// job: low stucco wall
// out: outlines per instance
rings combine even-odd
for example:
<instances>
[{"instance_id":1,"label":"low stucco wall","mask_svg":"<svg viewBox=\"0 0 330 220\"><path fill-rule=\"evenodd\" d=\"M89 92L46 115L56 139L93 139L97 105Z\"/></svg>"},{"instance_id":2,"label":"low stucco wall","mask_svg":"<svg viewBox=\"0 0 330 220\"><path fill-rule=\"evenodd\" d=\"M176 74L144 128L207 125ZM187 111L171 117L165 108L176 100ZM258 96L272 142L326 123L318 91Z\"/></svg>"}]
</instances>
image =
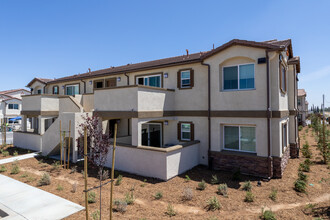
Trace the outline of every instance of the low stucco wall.
<instances>
[{"instance_id":1,"label":"low stucco wall","mask_svg":"<svg viewBox=\"0 0 330 220\"><path fill-rule=\"evenodd\" d=\"M37 134L20 132L14 132L13 135L13 145L20 148L27 149L34 151L38 151L36 152L42 151L42 136Z\"/></svg>"},{"instance_id":2,"label":"low stucco wall","mask_svg":"<svg viewBox=\"0 0 330 220\"><path fill-rule=\"evenodd\" d=\"M131 147L117 146L116 148L115 169L118 170L135 174L147 177L151 177L160 179L165 181L170 179L198 165L199 163L198 157L199 143L190 146L184 147L178 145L172 147L176 150L166 152L165 149L161 149L165 151L159 151L155 148L139 147ZM107 161L105 167L111 167L112 157L112 149L108 156Z\"/></svg>"}]
</instances>

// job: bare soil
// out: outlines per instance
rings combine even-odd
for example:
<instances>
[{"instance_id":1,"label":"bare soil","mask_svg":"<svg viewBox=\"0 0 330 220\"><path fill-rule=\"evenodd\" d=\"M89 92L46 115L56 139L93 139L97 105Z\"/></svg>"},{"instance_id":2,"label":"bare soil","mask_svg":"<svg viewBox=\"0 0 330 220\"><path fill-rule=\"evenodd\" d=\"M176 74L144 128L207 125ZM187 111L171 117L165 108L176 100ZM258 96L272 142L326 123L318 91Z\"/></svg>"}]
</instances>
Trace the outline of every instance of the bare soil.
<instances>
[{"instance_id":1,"label":"bare soil","mask_svg":"<svg viewBox=\"0 0 330 220\"><path fill-rule=\"evenodd\" d=\"M28 153L32 153L32 151L25 149L15 147L12 145L6 145L4 148L1 144L0 146L0 150L1 149L4 151L8 151L9 155L7 156L3 155L0 151L0 160L2 159L9 158L15 156L23 155Z\"/></svg>"},{"instance_id":2,"label":"bare soil","mask_svg":"<svg viewBox=\"0 0 330 220\"><path fill-rule=\"evenodd\" d=\"M316 147L316 143L311 128L306 127L300 132L301 146L307 141L311 146L313 163L310 172L306 173L308 177L307 193L299 193L294 190L294 182L297 178L299 164L307 158L290 159L282 179L273 179L268 182L261 181L261 187L257 187L258 178L247 176L241 176L241 181L232 181L233 174L228 172L212 171L203 166L199 166L185 173L166 182L121 172L116 172L116 177L120 173L123 177L122 183L114 188L114 198L123 199L128 192L134 192L135 203L128 206L125 213L114 212L113 217L117 219L166 219L171 217L165 214L168 204L172 204L177 214L171 219L208 219L212 217L219 219L258 219L262 208L271 209L275 214L277 219L313 219L317 217L324 219L330 219L330 171L328 166L321 163L321 157ZM81 164L72 164L70 169L62 169L55 165L53 160L45 158L34 158L18 162L21 170L19 174L10 175L11 164L6 164L7 171L2 174L42 189L84 206L84 184ZM102 219L109 219L109 208L110 186L109 184L102 188ZM211 185L212 175L217 175L220 182L228 184L228 198L217 194L217 185ZM242 184L250 179L252 186L252 192L255 197L254 202L248 203L244 201L246 192L242 190ZM222 207L217 211L207 211L207 201L214 196L218 199ZM88 187L98 186L99 182L96 170L89 170ZM38 181L44 172L48 172L51 176L51 185L38 187ZM89 215L99 209L99 190L94 190L96 194L96 203L89 204ZM189 201L184 201L182 196L184 188L191 188L193 192L193 199ZM85 219L85 210L71 216L65 219ZM206 189L202 191L195 188L202 179L206 181L207 185ZM276 202L272 201L269 196L273 188L278 190ZM163 192L163 197L157 201L154 197L157 192ZM72 192L73 186L77 184L77 192ZM186 174L191 180L186 181Z\"/></svg>"}]
</instances>

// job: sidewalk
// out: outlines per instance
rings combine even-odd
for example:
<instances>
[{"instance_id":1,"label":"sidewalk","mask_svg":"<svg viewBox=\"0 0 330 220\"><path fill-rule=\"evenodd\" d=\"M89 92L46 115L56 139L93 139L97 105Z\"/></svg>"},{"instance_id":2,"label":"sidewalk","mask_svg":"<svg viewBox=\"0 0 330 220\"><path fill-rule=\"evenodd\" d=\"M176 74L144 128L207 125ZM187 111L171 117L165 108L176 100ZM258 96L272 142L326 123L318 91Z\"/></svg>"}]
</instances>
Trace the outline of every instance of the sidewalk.
<instances>
[{"instance_id":1,"label":"sidewalk","mask_svg":"<svg viewBox=\"0 0 330 220\"><path fill-rule=\"evenodd\" d=\"M35 220L53 220L62 219L84 209L84 207L50 193L24 183L18 181L3 175L0 175L0 210L1 210L9 215L1 219L8 220L18 220L22 219Z\"/></svg>"},{"instance_id":2,"label":"sidewalk","mask_svg":"<svg viewBox=\"0 0 330 220\"><path fill-rule=\"evenodd\" d=\"M31 153L18 156L16 156L4 159L0 159L0 164L4 164L16 161L32 158L38 156L38 152L34 152L36 153Z\"/></svg>"}]
</instances>

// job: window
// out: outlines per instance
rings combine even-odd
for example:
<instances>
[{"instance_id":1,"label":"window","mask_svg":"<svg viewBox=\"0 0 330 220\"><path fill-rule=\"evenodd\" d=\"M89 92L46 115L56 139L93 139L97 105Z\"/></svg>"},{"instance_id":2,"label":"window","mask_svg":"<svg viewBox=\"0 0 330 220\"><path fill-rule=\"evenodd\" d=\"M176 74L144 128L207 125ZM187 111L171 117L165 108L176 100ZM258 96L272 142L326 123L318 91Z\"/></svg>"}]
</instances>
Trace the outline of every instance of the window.
<instances>
[{"instance_id":1,"label":"window","mask_svg":"<svg viewBox=\"0 0 330 220\"><path fill-rule=\"evenodd\" d=\"M253 89L255 88L254 71L254 64L246 64L242 65L232 66L227 67L223 67L223 90L238 90Z\"/></svg>"},{"instance_id":2,"label":"window","mask_svg":"<svg viewBox=\"0 0 330 220\"><path fill-rule=\"evenodd\" d=\"M282 93L286 93L287 88L286 81L286 69L284 65L280 63L280 88Z\"/></svg>"},{"instance_id":3,"label":"window","mask_svg":"<svg viewBox=\"0 0 330 220\"><path fill-rule=\"evenodd\" d=\"M178 73L177 82L178 80L178 88L181 89L191 89L194 85L194 70L192 69L185 69L183 70L179 70Z\"/></svg>"},{"instance_id":4,"label":"window","mask_svg":"<svg viewBox=\"0 0 330 220\"><path fill-rule=\"evenodd\" d=\"M249 152L255 152L256 150L256 129L255 127L243 126L224 126L224 148L230 150Z\"/></svg>"},{"instance_id":5,"label":"window","mask_svg":"<svg viewBox=\"0 0 330 220\"><path fill-rule=\"evenodd\" d=\"M298 105L299 107L301 104L301 99L299 97L297 101Z\"/></svg>"},{"instance_id":6,"label":"window","mask_svg":"<svg viewBox=\"0 0 330 220\"><path fill-rule=\"evenodd\" d=\"M53 89L53 94L59 94L59 87L58 86L54 86Z\"/></svg>"},{"instance_id":7,"label":"window","mask_svg":"<svg viewBox=\"0 0 330 220\"><path fill-rule=\"evenodd\" d=\"M194 140L194 124L191 122L179 122L178 125L178 139L181 141L190 141Z\"/></svg>"},{"instance_id":8,"label":"window","mask_svg":"<svg viewBox=\"0 0 330 220\"><path fill-rule=\"evenodd\" d=\"M105 80L105 83L107 88L112 87L116 87L117 85L117 79L115 76L114 78L110 78Z\"/></svg>"},{"instance_id":9,"label":"window","mask_svg":"<svg viewBox=\"0 0 330 220\"><path fill-rule=\"evenodd\" d=\"M19 104L9 104L8 107L8 109L14 109L18 110L19 108Z\"/></svg>"},{"instance_id":10,"label":"window","mask_svg":"<svg viewBox=\"0 0 330 220\"><path fill-rule=\"evenodd\" d=\"M153 87L157 87L161 88L162 87L161 74L157 75L149 75L138 77L136 79L136 84L139 85L149 86Z\"/></svg>"},{"instance_id":11,"label":"window","mask_svg":"<svg viewBox=\"0 0 330 220\"><path fill-rule=\"evenodd\" d=\"M75 84L77 85L67 85L66 88L66 95L70 95L72 96L78 94L79 94L79 84Z\"/></svg>"},{"instance_id":12,"label":"window","mask_svg":"<svg viewBox=\"0 0 330 220\"><path fill-rule=\"evenodd\" d=\"M94 83L94 88L103 88L104 86L104 80L95 80Z\"/></svg>"},{"instance_id":13,"label":"window","mask_svg":"<svg viewBox=\"0 0 330 220\"><path fill-rule=\"evenodd\" d=\"M283 153L286 147L287 147L288 139L287 127L287 123L283 123L282 126L282 151Z\"/></svg>"},{"instance_id":14,"label":"window","mask_svg":"<svg viewBox=\"0 0 330 220\"><path fill-rule=\"evenodd\" d=\"M37 94L42 94L42 89L38 89L37 92Z\"/></svg>"}]
</instances>

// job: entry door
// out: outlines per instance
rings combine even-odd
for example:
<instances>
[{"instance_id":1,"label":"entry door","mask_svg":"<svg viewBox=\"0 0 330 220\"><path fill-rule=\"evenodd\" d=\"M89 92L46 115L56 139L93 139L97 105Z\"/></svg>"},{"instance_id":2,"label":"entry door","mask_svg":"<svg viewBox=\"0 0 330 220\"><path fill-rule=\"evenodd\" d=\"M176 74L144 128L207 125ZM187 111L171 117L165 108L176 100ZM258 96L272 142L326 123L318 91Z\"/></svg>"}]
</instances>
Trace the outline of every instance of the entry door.
<instances>
[{"instance_id":1,"label":"entry door","mask_svg":"<svg viewBox=\"0 0 330 220\"><path fill-rule=\"evenodd\" d=\"M142 124L142 133L141 131L142 139L142 145L146 146L161 147L162 137L162 132L161 127L162 127L160 123L145 123L147 124Z\"/></svg>"},{"instance_id":2,"label":"entry door","mask_svg":"<svg viewBox=\"0 0 330 220\"><path fill-rule=\"evenodd\" d=\"M114 120L109 120L109 134L111 138L114 138L114 130L116 129L114 129L116 121L118 120L116 119L112 119Z\"/></svg>"}]
</instances>

